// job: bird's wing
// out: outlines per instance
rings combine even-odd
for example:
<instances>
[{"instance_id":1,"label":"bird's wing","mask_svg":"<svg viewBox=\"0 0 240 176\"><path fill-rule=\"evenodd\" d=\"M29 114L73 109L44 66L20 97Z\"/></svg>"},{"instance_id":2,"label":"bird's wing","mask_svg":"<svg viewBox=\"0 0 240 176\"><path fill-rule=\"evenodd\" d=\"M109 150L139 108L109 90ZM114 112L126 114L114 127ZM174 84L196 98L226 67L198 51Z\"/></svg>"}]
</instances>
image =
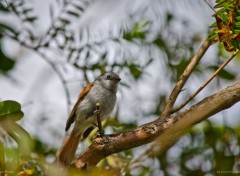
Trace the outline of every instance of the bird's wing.
<instances>
[{"instance_id":1,"label":"bird's wing","mask_svg":"<svg viewBox=\"0 0 240 176\"><path fill-rule=\"evenodd\" d=\"M93 87L94 83L91 83L89 84L85 87L84 88L81 92L76 103L75 104L70 114L66 124L65 131L67 131L70 127L73 122L74 122L76 114L77 109L82 100L83 100L88 93L91 88Z\"/></svg>"}]
</instances>

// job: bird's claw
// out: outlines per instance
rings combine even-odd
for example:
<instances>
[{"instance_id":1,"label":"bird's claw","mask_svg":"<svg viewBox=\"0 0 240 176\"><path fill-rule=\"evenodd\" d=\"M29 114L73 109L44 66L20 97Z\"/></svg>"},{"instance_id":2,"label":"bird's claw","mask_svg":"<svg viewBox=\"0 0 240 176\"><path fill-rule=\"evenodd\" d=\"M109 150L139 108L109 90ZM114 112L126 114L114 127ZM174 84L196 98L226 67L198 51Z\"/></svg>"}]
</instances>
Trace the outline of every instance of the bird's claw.
<instances>
[{"instance_id":1,"label":"bird's claw","mask_svg":"<svg viewBox=\"0 0 240 176\"><path fill-rule=\"evenodd\" d=\"M110 141L110 139L108 135L105 135L103 132L102 135L99 131L99 134L96 136L102 138L104 142L105 143Z\"/></svg>"},{"instance_id":2,"label":"bird's claw","mask_svg":"<svg viewBox=\"0 0 240 176\"><path fill-rule=\"evenodd\" d=\"M105 133L103 129L98 131L100 133L98 134L100 137L104 137L105 135Z\"/></svg>"}]
</instances>

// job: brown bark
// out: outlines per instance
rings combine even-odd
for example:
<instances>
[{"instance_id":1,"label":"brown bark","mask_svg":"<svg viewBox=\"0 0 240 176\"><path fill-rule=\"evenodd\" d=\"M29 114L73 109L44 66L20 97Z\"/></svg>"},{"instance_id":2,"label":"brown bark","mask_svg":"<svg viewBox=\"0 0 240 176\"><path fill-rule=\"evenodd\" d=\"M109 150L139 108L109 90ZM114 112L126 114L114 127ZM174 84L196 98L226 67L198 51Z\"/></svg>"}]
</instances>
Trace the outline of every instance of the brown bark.
<instances>
[{"instance_id":1,"label":"brown bark","mask_svg":"<svg viewBox=\"0 0 240 176\"><path fill-rule=\"evenodd\" d=\"M200 102L194 105L187 110L183 112L172 115L163 119L159 119L150 123L143 125L132 131L116 134L107 135L103 138L99 137L96 137L86 151L78 157L78 158L73 164L78 168L95 166L99 161L108 156L114 153L116 153L136 147L155 141L155 140L160 141L159 145L161 146L168 145L174 142L179 137L182 132L188 128L221 111L230 107L236 103L240 101L240 83L237 83L216 93L204 99Z\"/></svg>"},{"instance_id":2,"label":"brown bark","mask_svg":"<svg viewBox=\"0 0 240 176\"><path fill-rule=\"evenodd\" d=\"M205 41L198 50L192 58L188 65L185 69L180 78L176 84L168 99L167 98L166 104L161 115L161 118L163 118L170 115L171 112L174 104L177 99L178 95L179 95L188 79L195 68L201 59L212 43L209 39L206 39Z\"/></svg>"}]
</instances>

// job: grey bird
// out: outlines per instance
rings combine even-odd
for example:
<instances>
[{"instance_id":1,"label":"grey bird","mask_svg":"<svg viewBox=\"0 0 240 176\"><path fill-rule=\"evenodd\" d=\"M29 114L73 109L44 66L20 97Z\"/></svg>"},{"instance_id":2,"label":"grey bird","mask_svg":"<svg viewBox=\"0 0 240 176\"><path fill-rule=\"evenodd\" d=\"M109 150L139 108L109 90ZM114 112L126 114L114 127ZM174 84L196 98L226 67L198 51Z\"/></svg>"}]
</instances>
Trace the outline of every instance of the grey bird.
<instances>
[{"instance_id":1,"label":"grey bird","mask_svg":"<svg viewBox=\"0 0 240 176\"><path fill-rule=\"evenodd\" d=\"M96 104L99 103L101 109L100 114L101 120L103 120L109 116L113 109L116 101L116 95L118 87L119 80L121 80L117 73L111 72L107 72L102 75L98 76L95 81L87 85L81 92L73 108L67 121L65 131L68 131L71 125L75 123L72 131L68 137L65 140L61 148L58 150L56 155L58 162L66 166L70 165L73 159L79 143L82 136L87 137L93 128L93 126L97 121Z\"/></svg>"}]
</instances>

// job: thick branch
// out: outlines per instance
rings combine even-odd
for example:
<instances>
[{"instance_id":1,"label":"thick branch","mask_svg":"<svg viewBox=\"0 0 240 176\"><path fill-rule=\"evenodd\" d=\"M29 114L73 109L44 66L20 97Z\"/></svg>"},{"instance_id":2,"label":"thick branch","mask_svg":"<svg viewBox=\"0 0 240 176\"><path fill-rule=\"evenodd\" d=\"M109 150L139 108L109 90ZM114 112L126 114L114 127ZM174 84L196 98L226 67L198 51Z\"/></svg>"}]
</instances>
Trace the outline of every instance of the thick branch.
<instances>
[{"instance_id":1,"label":"thick branch","mask_svg":"<svg viewBox=\"0 0 240 176\"><path fill-rule=\"evenodd\" d=\"M212 42L207 39L202 45L191 60L191 61L186 68L180 78L172 92L167 101L163 111L161 115L161 118L168 116L172 110L174 104L180 92L181 92L183 87L191 74L196 66L203 56L211 44L211 43Z\"/></svg>"},{"instance_id":2,"label":"thick branch","mask_svg":"<svg viewBox=\"0 0 240 176\"><path fill-rule=\"evenodd\" d=\"M179 137L179 133L180 133L195 124L200 122L205 119L221 111L230 107L236 103L240 101L240 83L237 83L206 98L197 104L193 106L189 109L181 113L176 114L163 119L159 119L153 122L143 125L132 131L127 132L118 134L109 135L105 138L96 137L92 143L86 151L78 157L74 164L77 168L81 168L85 166L90 167L96 165L99 161L108 156L114 153L116 153L136 147L152 142L156 139L160 139L157 141L161 141L160 145L166 144L172 140L175 135Z\"/></svg>"}]
</instances>

